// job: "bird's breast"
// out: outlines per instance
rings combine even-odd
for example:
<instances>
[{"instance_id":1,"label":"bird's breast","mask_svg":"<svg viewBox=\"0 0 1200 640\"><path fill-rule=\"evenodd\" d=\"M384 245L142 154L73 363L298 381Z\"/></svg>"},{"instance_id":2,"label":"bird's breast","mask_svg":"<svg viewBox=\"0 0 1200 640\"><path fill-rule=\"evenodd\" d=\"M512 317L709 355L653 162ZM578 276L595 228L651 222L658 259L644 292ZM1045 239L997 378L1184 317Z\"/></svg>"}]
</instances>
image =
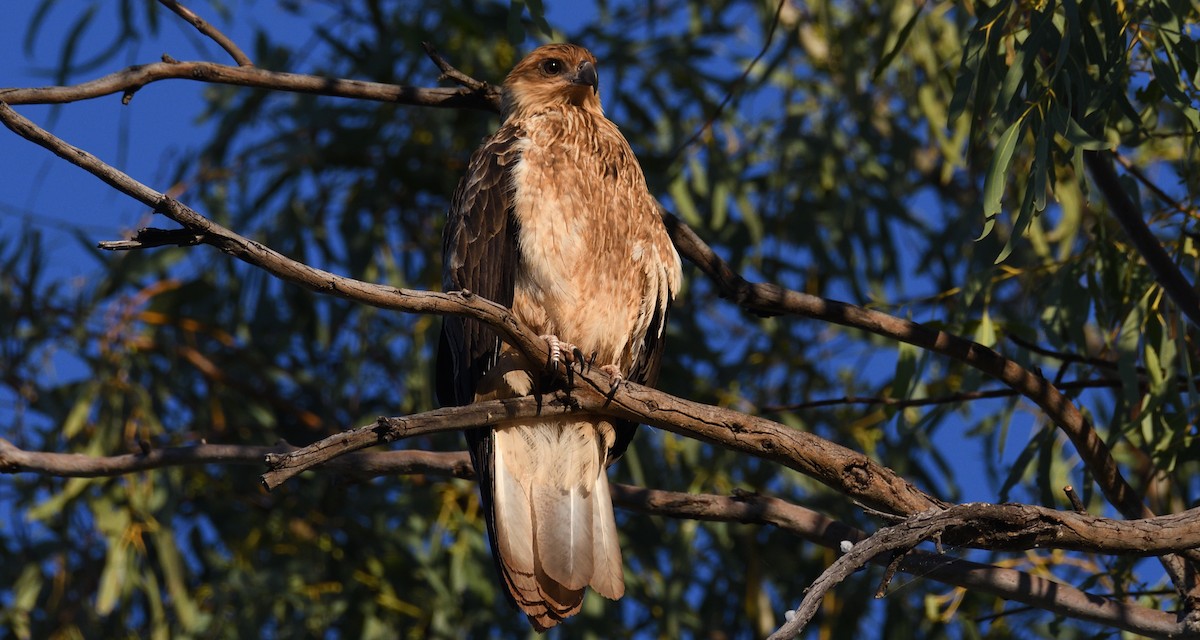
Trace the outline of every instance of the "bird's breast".
<instances>
[{"instance_id":1,"label":"bird's breast","mask_svg":"<svg viewBox=\"0 0 1200 640\"><path fill-rule=\"evenodd\" d=\"M521 157L513 171L515 215L519 224L518 243L520 256L513 311L536 331L553 334L578 346L586 355L596 351L599 364L614 363L626 370L633 356L632 345L644 338L647 312L665 303L671 292L671 269L678 281L678 262L637 163L623 138L609 122L595 124L549 120L525 127L529 137L521 141Z\"/></svg>"}]
</instances>

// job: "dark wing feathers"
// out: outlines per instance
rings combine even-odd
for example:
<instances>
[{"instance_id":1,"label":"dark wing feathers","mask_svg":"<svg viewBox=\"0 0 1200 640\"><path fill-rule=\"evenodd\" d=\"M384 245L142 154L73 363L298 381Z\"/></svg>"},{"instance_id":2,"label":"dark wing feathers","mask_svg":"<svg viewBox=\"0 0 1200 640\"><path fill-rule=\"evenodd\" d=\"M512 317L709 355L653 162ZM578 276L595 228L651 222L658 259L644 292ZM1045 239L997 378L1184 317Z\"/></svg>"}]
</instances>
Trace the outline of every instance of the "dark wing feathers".
<instances>
[{"instance_id":1,"label":"dark wing feathers","mask_svg":"<svg viewBox=\"0 0 1200 640\"><path fill-rule=\"evenodd\" d=\"M504 126L486 141L472 156L468 170L455 191L443 236L443 287L445 291L467 290L506 307L511 307L514 294L514 280L517 264L517 225L512 211L513 189L510 171L520 155L516 143L521 133L516 127ZM481 321L447 316L443 324L437 371L437 393L441 406L457 406L472 403L479 378L493 365L499 348L499 337Z\"/></svg>"},{"instance_id":2,"label":"dark wing feathers","mask_svg":"<svg viewBox=\"0 0 1200 640\"><path fill-rule=\"evenodd\" d=\"M468 170L454 193L443 237L443 287L445 291L467 290L506 307L512 307L518 256L517 225L514 217L511 171L519 156L517 141L522 133L517 127L504 126L492 136L472 155ZM436 378L438 401L443 406L459 406L472 403L479 380L494 363L501 341L490 328L477 320L447 316L443 320L438 354ZM482 505L494 562L499 575L504 575L497 548L492 501L490 427L467 429L465 433L480 488ZM513 597L507 588L502 590L511 602Z\"/></svg>"}]
</instances>

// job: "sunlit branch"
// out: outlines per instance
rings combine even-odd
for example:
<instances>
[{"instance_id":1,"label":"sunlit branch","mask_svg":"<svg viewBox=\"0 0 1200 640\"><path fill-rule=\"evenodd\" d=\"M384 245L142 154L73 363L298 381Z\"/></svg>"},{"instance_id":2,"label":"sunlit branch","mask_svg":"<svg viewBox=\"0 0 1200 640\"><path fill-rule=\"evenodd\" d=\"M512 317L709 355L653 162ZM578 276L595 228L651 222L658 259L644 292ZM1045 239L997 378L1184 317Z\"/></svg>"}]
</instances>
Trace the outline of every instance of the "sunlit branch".
<instances>
[{"instance_id":1,"label":"sunlit branch","mask_svg":"<svg viewBox=\"0 0 1200 640\"><path fill-rule=\"evenodd\" d=\"M427 88L403 86L349 79L326 78L309 75L270 71L250 66L233 66L201 61L178 61L165 57L163 62L132 66L94 80L75 85L32 88L0 88L0 102L11 104L53 104L74 102L122 93L126 102L131 95L146 85L166 79L182 79L212 83L370 100L427 107L462 108L495 111L499 109L499 92L493 88L481 92L463 88Z\"/></svg>"},{"instance_id":2,"label":"sunlit branch","mask_svg":"<svg viewBox=\"0 0 1200 640\"><path fill-rule=\"evenodd\" d=\"M675 215L663 211L676 246L716 284L723 296L750 311L771 315L792 314L859 329L924 348L953 358L991 375L1035 403L1068 435L1087 464L1105 495L1126 517L1143 517L1153 515L1124 478L1108 447L1074 404L1049 381L990 348L962 337L852 304L821 298L768 283L751 283L738 274L700 238Z\"/></svg>"},{"instance_id":3,"label":"sunlit branch","mask_svg":"<svg viewBox=\"0 0 1200 640\"><path fill-rule=\"evenodd\" d=\"M210 38L229 54L239 66L252 66L253 62L234 42L223 33L191 10L174 0L159 0L160 3L194 26L200 33Z\"/></svg>"},{"instance_id":4,"label":"sunlit branch","mask_svg":"<svg viewBox=\"0 0 1200 640\"><path fill-rule=\"evenodd\" d=\"M921 491L890 470L859 453L809 433L727 409L695 403L628 382L612 391L611 379L599 369L573 372L572 403L592 412L620 417L666 429L789 466L834 488L861 503L891 513L909 514L945 504ZM0 121L17 133L90 172L117 189L180 224L212 246L284 280L326 294L385 309L407 312L467 316L488 324L533 362L551 362L546 342L522 325L508 309L465 291L446 293L400 289L339 276L292 260L262 244L247 239L211 221L180 202L146 186L84 151L68 144L0 103ZM530 416L539 410L534 399L523 399ZM313 447L289 455L288 460L305 459Z\"/></svg>"},{"instance_id":5,"label":"sunlit branch","mask_svg":"<svg viewBox=\"0 0 1200 640\"><path fill-rule=\"evenodd\" d=\"M911 575L977 591L1071 617L1092 621L1147 635L1179 634L1181 630L1173 615L1084 592L1062 583L1011 569L982 564L918 550L907 554L897 568ZM845 541L866 550L867 533L778 498L754 494L728 496L684 493L612 483L613 505L629 511L674 518L770 525L814 543L837 550ZM100 456L25 451L0 438L0 473L33 473L61 477L108 477L165 467L208 464L261 465L265 456L296 450L288 445L269 446L200 444L180 447L153 448L144 444L142 452L112 456ZM320 466L321 470L365 479L376 476L420 474L475 479L467 453L402 450L387 452L357 452L343 455ZM1070 525L1072 531L1086 534L1095 532L1091 522L1100 521L1124 534L1124 528L1136 527L1138 532L1168 517L1145 522L1096 519ZM1196 528L1183 523L1171 523L1158 530L1157 539L1174 535L1172 527ZM980 505L999 509L1019 512L1021 505ZM1106 545L1113 536L1091 541L1087 544ZM1041 509L1051 519L1067 514ZM872 561L883 565L884 560L873 556ZM965 519L961 511L949 515Z\"/></svg>"}]
</instances>

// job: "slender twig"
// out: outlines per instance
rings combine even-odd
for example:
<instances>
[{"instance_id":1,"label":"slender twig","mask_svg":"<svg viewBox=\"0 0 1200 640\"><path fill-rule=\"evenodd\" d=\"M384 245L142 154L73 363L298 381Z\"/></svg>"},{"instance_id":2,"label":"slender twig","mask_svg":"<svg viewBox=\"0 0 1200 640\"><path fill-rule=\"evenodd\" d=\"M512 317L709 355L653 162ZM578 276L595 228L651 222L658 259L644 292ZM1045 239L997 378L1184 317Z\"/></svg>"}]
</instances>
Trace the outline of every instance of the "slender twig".
<instances>
[{"instance_id":1,"label":"slender twig","mask_svg":"<svg viewBox=\"0 0 1200 640\"><path fill-rule=\"evenodd\" d=\"M160 3L194 26L200 33L210 38L229 54L239 66L253 66L251 59L229 38L223 33L191 10L174 0L159 0Z\"/></svg>"},{"instance_id":2,"label":"slender twig","mask_svg":"<svg viewBox=\"0 0 1200 640\"><path fill-rule=\"evenodd\" d=\"M1084 151L1084 159L1095 182L1104 196L1114 217L1118 220L1168 296L1193 325L1200 325L1200 295L1173 261L1163 246L1147 225L1137 207L1121 185L1107 153Z\"/></svg>"},{"instance_id":3,"label":"slender twig","mask_svg":"<svg viewBox=\"0 0 1200 640\"><path fill-rule=\"evenodd\" d=\"M807 402L778 405L767 405L760 408L763 413L777 413L787 411L797 411L852 404L879 405L898 408L916 407L949 404L975 400L1011 397L1023 395L1018 391L1011 388L967 391L922 398L899 398L876 396L845 396L838 398L829 398ZM1123 382L1115 379L1066 380L1055 385L1061 391L1096 388L1120 387Z\"/></svg>"},{"instance_id":4,"label":"slender twig","mask_svg":"<svg viewBox=\"0 0 1200 640\"><path fill-rule=\"evenodd\" d=\"M1172 197L1164 190L1142 172L1140 168L1122 154L1114 151L1113 157L1126 171L1154 194L1162 202L1178 212L1193 217L1200 217L1196 207L1185 206L1182 202Z\"/></svg>"},{"instance_id":5,"label":"slender twig","mask_svg":"<svg viewBox=\"0 0 1200 640\"><path fill-rule=\"evenodd\" d=\"M1118 366L1116 362L1102 358L1082 356L1077 354L1060 352L1045 347L1014 334L1007 334L1006 338L1021 347L1034 353L1055 359L1067 364L1085 364L1090 366L1112 370L1116 370Z\"/></svg>"},{"instance_id":6,"label":"slender twig","mask_svg":"<svg viewBox=\"0 0 1200 640\"><path fill-rule=\"evenodd\" d=\"M780 0L778 4L771 23L768 29L766 38L759 52L745 68L739 77L730 85L721 102L701 127L696 130L687 140L676 148L671 154L672 159L677 156L693 144L705 131L709 130L744 84L754 68L765 55L771 45L782 15L783 9L789 0Z\"/></svg>"},{"instance_id":7,"label":"slender twig","mask_svg":"<svg viewBox=\"0 0 1200 640\"><path fill-rule=\"evenodd\" d=\"M440 80L447 79L476 92L488 92L492 87L486 82L478 80L460 71L449 63L436 49L430 42L421 42L422 46L428 56L441 71Z\"/></svg>"},{"instance_id":8,"label":"slender twig","mask_svg":"<svg viewBox=\"0 0 1200 640\"><path fill-rule=\"evenodd\" d=\"M1087 510L1086 507L1074 489L1072 485L1067 485L1062 488L1065 495L1066 495L1074 510L1078 513L1086 514Z\"/></svg>"},{"instance_id":9,"label":"slender twig","mask_svg":"<svg viewBox=\"0 0 1200 640\"><path fill-rule=\"evenodd\" d=\"M50 104L67 103L117 94L128 94L156 81L171 79L182 79L212 83L389 102L417 106L500 111L500 93L494 87L482 92L461 88L424 88L270 71L254 67L241 67L205 62L171 61L132 66L97 79L76 85L33 88L0 88L0 101L10 104Z\"/></svg>"}]
</instances>

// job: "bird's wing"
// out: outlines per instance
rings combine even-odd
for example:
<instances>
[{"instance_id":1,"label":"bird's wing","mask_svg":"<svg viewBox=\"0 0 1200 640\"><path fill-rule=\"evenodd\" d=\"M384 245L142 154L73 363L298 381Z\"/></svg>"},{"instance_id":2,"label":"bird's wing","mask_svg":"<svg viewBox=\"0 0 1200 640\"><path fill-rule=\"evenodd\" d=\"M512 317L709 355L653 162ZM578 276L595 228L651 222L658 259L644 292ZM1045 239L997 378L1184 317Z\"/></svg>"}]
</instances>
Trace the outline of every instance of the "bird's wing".
<instances>
[{"instance_id":1,"label":"bird's wing","mask_svg":"<svg viewBox=\"0 0 1200 640\"><path fill-rule=\"evenodd\" d=\"M455 191L443 236L443 288L447 291L466 290L507 307L511 307L514 295L514 282L518 259L517 228L514 216L511 171L519 157L520 129L506 125L485 141L472 156L468 170ZM437 394L441 406L458 406L473 403L478 381L496 361L500 340L493 330L478 320L447 316L443 321L437 369Z\"/></svg>"},{"instance_id":2,"label":"bird's wing","mask_svg":"<svg viewBox=\"0 0 1200 640\"><path fill-rule=\"evenodd\" d=\"M454 193L443 237L443 287L445 291L467 290L506 307L512 306L518 257L517 228L514 216L511 171L519 158L518 143L522 134L516 127L504 126L492 136L472 155L468 170ZM500 348L500 338L487 325L474 319L446 316L443 320L437 361L436 386L439 403L443 406L460 406L473 403L480 378L495 364ZM468 446L479 482L483 511L498 572L503 573L495 547L496 535L492 506L492 452L488 426L465 430Z\"/></svg>"}]
</instances>

